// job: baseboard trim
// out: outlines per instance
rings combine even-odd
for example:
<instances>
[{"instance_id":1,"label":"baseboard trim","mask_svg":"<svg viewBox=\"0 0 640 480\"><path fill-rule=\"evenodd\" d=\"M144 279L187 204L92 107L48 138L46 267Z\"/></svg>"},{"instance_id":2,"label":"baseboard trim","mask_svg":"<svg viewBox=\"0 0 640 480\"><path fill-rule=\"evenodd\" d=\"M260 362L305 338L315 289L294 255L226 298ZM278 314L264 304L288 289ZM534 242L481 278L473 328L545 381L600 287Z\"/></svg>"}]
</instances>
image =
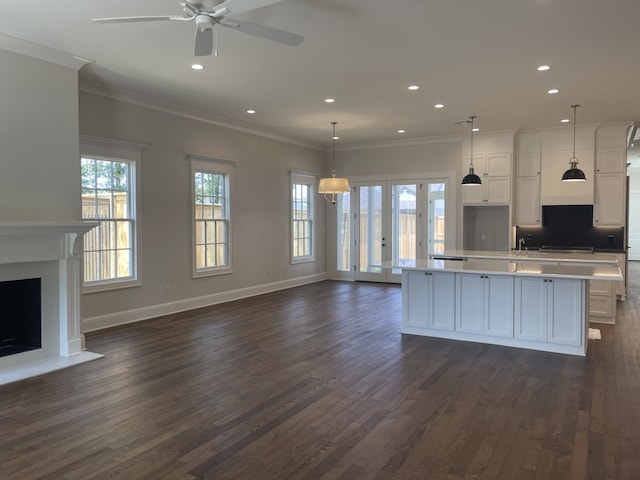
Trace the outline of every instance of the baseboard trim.
<instances>
[{"instance_id":1,"label":"baseboard trim","mask_svg":"<svg viewBox=\"0 0 640 480\"><path fill-rule=\"evenodd\" d=\"M82 321L83 333L136 322L166 315L173 314L241 299L322 281L329 278L327 273L317 274L264 284L187 299L135 309L123 311L105 315L83 318Z\"/></svg>"}]
</instances>

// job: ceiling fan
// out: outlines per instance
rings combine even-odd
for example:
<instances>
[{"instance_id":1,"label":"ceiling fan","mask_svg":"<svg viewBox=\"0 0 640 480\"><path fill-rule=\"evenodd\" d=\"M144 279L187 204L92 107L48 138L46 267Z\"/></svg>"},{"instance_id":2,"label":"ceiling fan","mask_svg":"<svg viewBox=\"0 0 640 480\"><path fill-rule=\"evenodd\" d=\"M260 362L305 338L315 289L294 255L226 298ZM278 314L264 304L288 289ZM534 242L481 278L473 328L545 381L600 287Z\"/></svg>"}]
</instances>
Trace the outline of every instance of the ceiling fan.
<instances>
[{"instance_id":1,"label":"ceiling fan","mask_svg":"<svg viewBox=\"0 0 640 480\"><path fill-rule=\"evenodd\" d=\"M146 16L98 18L92 20L98 23L118 23L164 21L194 21L196 25L194 56L206 56L211 54L213 49L213 27L218 25L272 41L292 46L300 45L305 40L303 36L248 22L232 20L226 17L232 13L237 14L279 2L280 0L227 0L212 7L201 6L186 0L180 3L183 10L184 16Z\"/></svg>"}]
</instances>

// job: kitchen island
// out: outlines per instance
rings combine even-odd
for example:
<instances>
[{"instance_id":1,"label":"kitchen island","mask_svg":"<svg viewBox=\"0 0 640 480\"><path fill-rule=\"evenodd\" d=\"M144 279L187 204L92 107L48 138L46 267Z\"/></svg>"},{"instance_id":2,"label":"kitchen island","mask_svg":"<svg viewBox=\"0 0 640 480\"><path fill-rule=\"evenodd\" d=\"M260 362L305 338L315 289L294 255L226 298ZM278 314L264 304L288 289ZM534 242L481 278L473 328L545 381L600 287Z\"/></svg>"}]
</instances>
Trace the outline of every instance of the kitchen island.
<instances>
[{"instance_id":1,"label":"kitchen island","mask_svg":"<svg viewBox=\"0 0 640 480\"><path fill-rule=\"evenodd\" d=\"M546 262L499 262L491 260L470 260L462 261L433 259L409 261L400 265L390 264L385 266L402 269L402 333L493 344L575 355L586 355L588 328L588 282L592 280L618 281L623 278L617 264L558 264Z\"/></svg>"},{"instance_id":2,"label":"kitchen island","mask_svg":"<svg viewBox=\"0 0 640 480\"><path fill-rule=\"evenodd\" d=\"M593 265L597 264L608 265L618 265L624 272L624 255L613 253L604 253L598 252L586 253L574 251L517 250L503 251L448 250L443 252L429 255L431 259L448 259L461 261L472 260L488 260L518 262L535 262L554 263L560 265ZM589 282L589 322L615 324L617 298L624 300L626 295L625 278L618 281L593 280Z\"/></svg>"}]
</instances>

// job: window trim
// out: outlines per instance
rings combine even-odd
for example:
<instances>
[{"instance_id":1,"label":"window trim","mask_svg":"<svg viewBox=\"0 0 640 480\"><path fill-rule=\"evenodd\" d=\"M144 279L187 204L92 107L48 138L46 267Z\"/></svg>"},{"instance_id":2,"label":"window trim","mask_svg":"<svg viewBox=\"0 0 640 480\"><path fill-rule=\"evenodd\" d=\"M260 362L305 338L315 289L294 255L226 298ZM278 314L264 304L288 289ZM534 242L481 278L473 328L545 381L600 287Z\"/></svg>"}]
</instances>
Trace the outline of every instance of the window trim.
<instances>
[{"instance_id":1,"label":"window trim","mask_svg":"<svg viewBox=\"0 0 640 480\"><path fill-rule=\"evenodd\" d=\"M187 155L190 162L190 198L191 224L192 278L202 278L233 273L232 216L232 205L233 171L237 166L237 161L216 157L200 155ZM226 174L227 178L227 216L228 220L227 231L227 265L217 267L197 268L196 235L196 220L195 216L196 210L195 201L195 175L196 171L204 171L210 173Z\"/></svg>"},{"instance_id":2,"label":"window trim","mask_svg":"<svg viewBox=\"0 0 640 480\"><path fill-rule=\"evenodd\" d=\"M297 264L315 262L315 248L317 235L316 230L315 212L316 208L315 196L317 179L317 175L305 172L293 171L290 174L289 197L289 219L290 231L289 235L290 249L290 264ZM293 188L294 184L301 184L309 186L309 200L311 228L311 251L310 255L300 256L294 256L293 219Z\"/></svg>"},{"instance_id":3,"label":"window trim","mask_svg":"<svg viewBox=\"0 0 640 480\"><path fill-rule=\"evenodd\" d=\"M141 234L142 230L140 193L141 187L142 153L147 145L138 143L85 135L80 135L80 162L83 157L113 161L124 161L128 162L131 177L129 183L132 187L129 200L133 221L132 236L131 240L133 260L131 265L132 273L131 277L100 280L87 283L84 279L84 260L80 260L81 272L81 290L83 294L143 286L142 255L140 246L142 242Z\"/></svg>"}]
</instances>

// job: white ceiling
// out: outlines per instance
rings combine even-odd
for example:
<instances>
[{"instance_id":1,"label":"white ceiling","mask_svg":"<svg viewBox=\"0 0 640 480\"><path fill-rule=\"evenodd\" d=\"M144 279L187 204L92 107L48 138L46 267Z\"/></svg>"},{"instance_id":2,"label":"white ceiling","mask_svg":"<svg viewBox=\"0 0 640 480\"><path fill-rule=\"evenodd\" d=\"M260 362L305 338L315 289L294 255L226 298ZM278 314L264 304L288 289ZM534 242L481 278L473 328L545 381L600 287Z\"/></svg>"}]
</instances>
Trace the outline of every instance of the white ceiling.
<instances>
[{"instance_id":1,"label":"white ceiling","mask_svg":"<svg viewBox=\"0 0 640 480\"><path fill-rule=\"evenodd\" d=\"M2 0L0 4L0 32L93 60L81 70L81 79L193 110L211 118L284 137L322 148L330 146L331 122L336 120L341 146L468 133L468 126L453 123L474 114L481 132L561 126L560 119L572 117L571 104L579 103L578 124L640 121L639 0L341 0L286 0L234 16L236 18L304 35L302 46L290 47L227 29L218 29L218 56L200 57L206 68L200 72L192 71L194 24L190 22L154 22L99 25L90 20L97 17L182 14L178 0L32 0L25 2ZM551 64L551 71L537 72L537 65ZM413 83L422 88L412 92L406 88ZM554 96L546 93L551 87L561 90ZM328 96L337 99L334 104L323 103ZM446 107L437 111L432 105L442 102ZM248 116L248 107L258 112Z\"/></svg>"}]
</instances>

